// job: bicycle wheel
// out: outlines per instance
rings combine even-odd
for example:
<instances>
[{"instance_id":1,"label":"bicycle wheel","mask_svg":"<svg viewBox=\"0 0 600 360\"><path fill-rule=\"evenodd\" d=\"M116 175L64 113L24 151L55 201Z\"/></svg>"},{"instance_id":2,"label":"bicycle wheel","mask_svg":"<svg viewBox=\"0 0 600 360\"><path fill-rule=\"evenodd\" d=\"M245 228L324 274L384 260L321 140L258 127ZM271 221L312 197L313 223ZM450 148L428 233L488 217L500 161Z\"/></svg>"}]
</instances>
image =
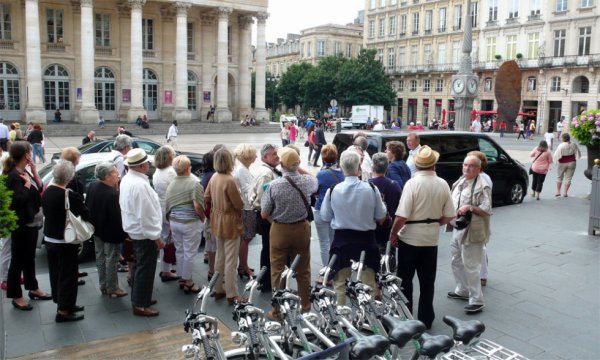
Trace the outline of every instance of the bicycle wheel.
<instances>
[{"instance_id":1,"label":"bicycle wheel","mask_svg":"<svg viewBox=\"0 0 600 360\"><path fill-rule=\"evenodd\" d=\"M282 359L276 356L273 358L269 358L265 353L261 351L261 353L256 356L252 357L249 353L246 348L236 348L238 349L229 350L225 352L225 359L230 360L277 360L275 359L282 360L290 360L293 358L289 357L286 359Z\"/></svg>"}]
</instances>

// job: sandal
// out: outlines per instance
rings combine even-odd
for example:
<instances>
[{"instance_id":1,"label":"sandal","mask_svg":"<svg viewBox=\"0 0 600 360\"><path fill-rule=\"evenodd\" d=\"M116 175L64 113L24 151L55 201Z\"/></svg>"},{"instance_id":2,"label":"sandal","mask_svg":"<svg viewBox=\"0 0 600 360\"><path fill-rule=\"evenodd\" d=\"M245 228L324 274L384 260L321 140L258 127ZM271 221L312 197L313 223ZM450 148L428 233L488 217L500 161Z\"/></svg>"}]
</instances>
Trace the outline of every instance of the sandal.
<instances>
[{"instance_id":1,"label":"sandal","mask_svg":"<svg viewBox=\"0 0 600 360\"><path fill-rule=\"evenodd\" d=\"M109 297L112 298L118 298L123 297L128 295L128 291L127 293L126 291L121 289L118 289L108 294Z\"/></svg>"},{"instance_id":2,"label":"sandal","mask_svg":"<svg viewBox=\"0 0 600 360\"><path fill-rule=\"evenodd\" d=\"M195 285L195 283L190 284L192 285L185 285L183 286L183 290L185 294L195 293L199 293L201 290L201 288Z\"/></svg>"}]
</instances>

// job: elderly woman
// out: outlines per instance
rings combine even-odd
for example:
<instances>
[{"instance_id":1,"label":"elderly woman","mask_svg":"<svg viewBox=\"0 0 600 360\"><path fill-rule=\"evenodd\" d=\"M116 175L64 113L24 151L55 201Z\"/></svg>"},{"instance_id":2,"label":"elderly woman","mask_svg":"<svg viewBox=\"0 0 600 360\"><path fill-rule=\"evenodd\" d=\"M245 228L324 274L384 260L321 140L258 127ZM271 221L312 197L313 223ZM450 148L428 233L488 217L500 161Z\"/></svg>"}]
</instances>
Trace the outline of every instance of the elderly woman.
<instances>
[{"instance_id":1,"label":"elderly woman","mask_svg":"<svg viewBox=\"0 0 600 360\"><path fill-rule=\"evenodd\" d=\"M71 212L87 221L91 220L89 212L83 201L83 197L79 194L69 190L67 186L74 176L75 170L71 162L64 160L59 160L53 168L53 181L45 191L42 200L43 213L45 217L44 228L44 238L46 245L48 264L53 301L57 304L56 322L65 322L82 320L85 316L81 313L84 307L76 305L78 285L77 275L78 271L78 245L66 243L64 238L66 215L65 205L67 195Z\"/></svg>"},{"instance_id":2,"label":"elderly woman","mask_svg":"<svg viewBox=\"0 0 600 360\"><path fill-rule=\"evenodd\" d=\"M336 147L331 144L327 144L321 150L321 157L323 162L323 166L317 174L318 189L316 195L316 201L314 207L314 219L320 246L320 252L322 264L324 266L328 265L330 247L333 239L334 232L329 222L323 220L319 214L323 200L328 189L344 180L344 175L342 171L337 165L337 157L338 153ZM319 280L322 281L320 277Z\"/></svg>"},{"instance_id":3,"label":"elderly woman","mask_svg":"<svg viewBox=\"0 0 600 360\"><path fill-rule=\"evenodd\" d=\"M233 173L234 178L240 190L244 203L243 214L244 232L241 238L239 258L238 274L240 278L246 277L249 278L253 276L254 269L250 268L248 264L248 250L249 242L256 236L257 220L257 216L252 206L249 201L249 193L255 178L250 172L249 168L256 159L257 155L256 148L249 144L239 144L236 148L234 152L236 163Z\"/></svg>"},{"instance_id":4,"label":"elderly woman","mask_svg":"<svg viewBox=\"0 0 600 360\"><path fill-rule=\"evenodd\" d=\"M405 146L402 142L398 141L391 141L386 144L386 152L388 159L390 162L386 176L392 180L396 181L400 186L401 189L403 189L404 185L411 177L411 173L410 169L403 159L406 152Z\"/></svg>"},{"instance_id":5,"label":"elderly woman","mask_svg":"<svg viewBox=\"0 0 600 360\"><path fill-rule=\"evenodd\" d=\"M454 291L448 293L448 298L465 300L469 303L464 309L467 314L474 314L482 311L484 307L484 300L482 291L480 273L481 267L483 246L489 241L490 233L491 197L491 185L480 175L482 162L477 156L467 155L463 162L463 176L452 186L452 197L454 205L457 210L457 220L451 222L455 226L450 247L452 258L451 264L456 284ZM467 217L469 213L471 217L470 223L466 228L457 229L455 225L463 215Z\"/></svg>"},{"instance_id":6,"label":"elderly woman","mask_svg":"<svg viewBox=\"0 0 600 360\"><path fill-rule=\"evenodd\" d=\"M243 233L243 227L242 212L244 203L232 173L234 166L233 154L226 148L221 148L214 153L214 167L216 171L208 184L205 195L206 201L211 203L211 230L217 244L216 269L220 277L224 277L224 283L219 279L216 283L214 296L216 300L226 297L229 304L233 304L240 299L235 278L235 272L239 254L240 238Z\"/></svg>"},{"instance_id":7,"label":"elderly woman","mask_svg":"<svg viewBox=\"0 0 600 360\"><path fill-rule=\"evenodd\" d=\"M568 198L568 193L576 167L576 160L581 158L581 153L577 144L570 143L570 135L564 132L561 136L562 142L555 151L553 156L554 162L558 164L557 174L556 194L554 195L558 198L561 194L561 188L564 182L564 191L563 196Z\"/></svg>"},{"instance_id":8,"label":"elderly woman","mask_svg":"<svg viewBox=\"0 0 600 360\"><path fill-rule=\"evenodd\" d=\"M126 172L124 161L125 157L129 150L133 149L133 141L130 136L124 134L120 134L116 136L114 143L114 149L112 153L115 155L114 162L119 174L119 178L122 179Z\"/></svg>"},{"instance_id":9,"label":"elderly woman","mask_svg":"<svg viewBox=\"0 0 600 360\"><path fill-rule=\"evenodd\" d=\"M176 256L178 272L181 276L181 283L186 294L199 292L200 288L193 282L192 277L195 257L201 240L204 220L205 216L204 211L205 204L203 187L195 176L191 176L191 164L189 158L183 154L173 159L173 167L177 175L169 185L167 189L165 201L165 211L170 224L172 239L176 249Z\"/></svg>"},{"instance_id":10,"label":"elderly woman","mask_svg":"<svg viewBox=\"0 0 600 360\"><path fill-rule=\"evenodd\" d=\"M81 155L78 149L74 147L66 147L61 152L61 159L68 161L72 163L75 169L79 163ZM82 181L78 179L76 173L68 184L67 188L79 194L83 197L85 192L84 185Z\"/></svg>"},{"instance_id":11,"label":"elderly woman","mask_svg":"<svg viewBox=\"0 0 600 360\"><path fill-rule=\"evenodd\" d=\"M41 203L41 192L43 184L38 174L31 156L32 147L28 142L18 141L10 146L9 155L4 164L3 174L7 176L5 180L7 189L12 191L12 201L10 207L16 214L18 218L17 227L11 234L11 261L9 267L7 279L7 298L12 298L12 304L16 309L28 311L33 309L32 305L23 297L20 280L23 273L25 289L29 290L28 297L33 300L49 300L53 298L38 287L38 282L35 275L35 256L38 231L43 222L43 214L40 207ZM28 165L31 172L26 170Z\"/></svg>"},{"instance_id":12,"label":"elderly woman","mask_svg":"<svg viewBox=\"0 0 600 360\"><path fill-rule=\"evenodd\" d=\"M126 296L127 292L119 288L117 273L117 265L120 253L120 246L128 236L123 230L120 210L118 186L119 180L118 171L115 165L109 162L104 162L96 165L95 175L98 180L89 185L85 202L91 214L91 221L95 228L94 236L96 263L101 293L114 298Z\"/></svg>"},{"instance_id":13,"label":"elderly woman","mask_svg":"<svg viewBox=\"0 0 600 360\"><path fill-rule=\"evenodd\" d=\"M161 207L163 221L162 225L161 240L167 245L170 241L171 229L166 214L165 206L167 189L170 184L177 175L172 165L173 160L176 155L175 150L169 145L161 147L155 152L154 163L156 170L152 178L152 184L158 196ZM159 256L161 265L159 276L163 282L178 280L181 278L171 272L172 265L164 260L164 249L160 249Z\"/></svg>"}]
</instances>

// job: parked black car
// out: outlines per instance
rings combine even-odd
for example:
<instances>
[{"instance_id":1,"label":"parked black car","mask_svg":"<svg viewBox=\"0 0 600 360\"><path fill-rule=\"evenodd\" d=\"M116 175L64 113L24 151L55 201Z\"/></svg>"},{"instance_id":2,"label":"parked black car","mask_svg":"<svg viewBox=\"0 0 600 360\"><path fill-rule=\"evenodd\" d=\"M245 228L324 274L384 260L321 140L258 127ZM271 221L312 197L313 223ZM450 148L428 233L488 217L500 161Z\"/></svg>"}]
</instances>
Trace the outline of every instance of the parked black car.
<instances>
[{"instance_id":1,"label":"parked black car","mask_svg":"<svg viewBox=\"0 0 600 360\"><path fill-rule=\"evenodd\" d=\"M462 163L467 153L476 150L483 152L487 156L488 164L486 171L493 181L493 203L517 204L522 202L526 194L529 178L525 166L517 160L511 158L505 150L486 134L479 133L452 131L425 131L419 133L421 145L427 145L441 154L436 167L436 171L439 176L447 181L450 186L462 175ZM406 138L408 133L400 131L386 130L377 132L366 132L369 143L367 151L370 155L385 151L387 142L396 140L401 141L406 145ZM340 154L352 144L355 131L344 131L336 135L333 142Z\"/></svg>"}]
</instances>

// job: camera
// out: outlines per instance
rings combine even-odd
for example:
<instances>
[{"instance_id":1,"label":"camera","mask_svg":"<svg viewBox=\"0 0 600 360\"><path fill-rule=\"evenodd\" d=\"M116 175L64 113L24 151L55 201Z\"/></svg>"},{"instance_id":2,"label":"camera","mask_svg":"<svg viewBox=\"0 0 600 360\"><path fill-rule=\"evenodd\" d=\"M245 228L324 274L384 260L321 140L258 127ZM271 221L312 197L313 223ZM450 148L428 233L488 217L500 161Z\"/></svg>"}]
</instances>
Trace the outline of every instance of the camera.
<instances>
[{"instance_id":1,"label":"camera","mask_svg":"<svg viewBox=\"0 0 600 360\"><path fill-rule=\"evenodd\" d=\"M470 223L472 218L472 214L470 211L462 215L461 215L455 219L454 224L454 226L457 230L461 230L467 228Z\"/></svg>"}]
</instances>

